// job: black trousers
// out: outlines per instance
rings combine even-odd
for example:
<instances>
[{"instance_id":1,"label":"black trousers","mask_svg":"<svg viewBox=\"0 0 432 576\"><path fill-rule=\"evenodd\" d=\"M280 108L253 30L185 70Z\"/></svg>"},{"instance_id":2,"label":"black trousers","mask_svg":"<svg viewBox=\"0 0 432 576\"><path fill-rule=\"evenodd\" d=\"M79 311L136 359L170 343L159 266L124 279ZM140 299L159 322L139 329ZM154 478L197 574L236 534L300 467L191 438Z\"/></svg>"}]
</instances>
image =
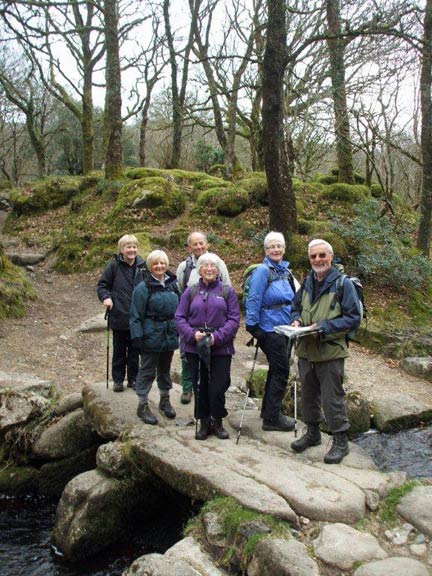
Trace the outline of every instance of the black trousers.
<instances>
[{"instance_id":1,"label":"black trousers","mask_svg":"<svg viewBox=\"0 0 432 576\"><path fill-rule=\"evenodd\" d=\"M230 355L218 356L211 356L210 367L209 371L205 365L199 358L198 354L186 353L187 359L191 373L194 391L195 405L195 418L202 419L212 417L216 419L224 418L227 414L225 407L225 393L230 384L230 370L232 357Z\"/></svg>"},{"instance_id":2,"label":"black trousers","mask_svg":"<svg viewBox=\"0 0 432 576\"><path fill-rule=\"evenodd\" d=\"M273 420L278 417L285 394L288 382L290 368L289 361L289 343L288 338L283 335L272 332L265 332L258 340L259 345L266 356L269 366L262 403L261 416L264 420Z\"/></svg>"},{"instance_id":3,"label":"black trousers","mask_svg":"<svg viewBox=\"0 0 432 576\"><path fill-rule=\"evenodd\" d=\"M127 371L127 381L130 383L136 380L139 364L139 351L132 348L130 330L113 330L113 343L112 366L112 377L115 382L123 383Z\"/></svg>"}]
</instances>

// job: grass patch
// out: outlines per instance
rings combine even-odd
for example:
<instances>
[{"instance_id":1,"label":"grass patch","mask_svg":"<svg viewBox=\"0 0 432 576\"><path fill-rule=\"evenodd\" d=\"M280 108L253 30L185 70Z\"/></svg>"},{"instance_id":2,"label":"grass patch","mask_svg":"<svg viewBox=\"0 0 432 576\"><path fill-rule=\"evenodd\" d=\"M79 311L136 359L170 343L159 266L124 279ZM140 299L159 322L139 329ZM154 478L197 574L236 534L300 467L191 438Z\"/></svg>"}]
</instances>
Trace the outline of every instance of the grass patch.
<instances>
[{"instance_id":1,"label":"grass patch","mask_svg":"<svg viewBox=\"0 0 432 576\"><path fill-rule=\"evenodd\" d=\"M397 523L399 519L399 515L396 509L402 498L407 494L412 491L414 487L420 485L420 482L416 480L405 482L402 486L393 488L388 494L381 505L380 518L383 522L389 525L393 525Z\"/></svg>"}]
</instances>

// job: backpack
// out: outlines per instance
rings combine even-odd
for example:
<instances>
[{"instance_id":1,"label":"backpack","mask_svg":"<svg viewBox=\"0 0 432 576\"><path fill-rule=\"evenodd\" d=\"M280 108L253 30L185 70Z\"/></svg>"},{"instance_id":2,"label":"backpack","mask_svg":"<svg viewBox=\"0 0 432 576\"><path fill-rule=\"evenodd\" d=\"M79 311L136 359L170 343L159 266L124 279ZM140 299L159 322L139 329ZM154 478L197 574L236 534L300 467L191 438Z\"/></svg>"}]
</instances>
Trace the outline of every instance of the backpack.
<instances>
[{"instance_id":1,"label":"backpack","mask_svg":"<svg viewBox=\"0 0 432 576\"><path fill-rule=\"evenodd\" d=\"M252 276L255 270L261 263L255 263L248 266L244 272L242 278L242 298L243 304L246 308L246 303L248 296L250 288L250 284ZM291 272L288 270L281 276L278 275L276 271L273 268L269 267L269 275L268 284L276 280L281 279L287 279L289 282L294 293L295 294L297 290L296 282Z\"/></svg>"},{"instance_id":2,"label":"backpack","mask_svg":"<svg viewBox=\"0 0 432 576\"><path fill-rule=\"evenodd\" d=\"M342 273L340 277L336 281L336 292L335 290L336 297L339 303L341 303L343 296L343 287L345 278L349 278L351 281L356 291L359 300L360 308L360 312L361 320L365 319L366 324L364 328L366 332L367 322L367 310L365 302L363 285L358 277L352 276ZM355 341L355 335L358 329L352 329L346 336L347 342L351 341Z\"/></svg>"},{"instance_id":3,"label":"backpack","mask_svg":"<svg viewBox=\"0 0 432 576\"><path fill-rule=\"evenodd\" d=\"M187 285L190 278L191 273L195 266L192 255L189 255L186 259L186 264L184 272L183 281L184 291L187 287Z\"/></svg>"},{"instance_id":4,"label":"backpack","mask_svg":"<svg viewBox=\"0 0 432 576\"><path fill-rule=\"evenodd\" d=\"M199 285L198 283L190 287L189 295L190 301L191 302L196 295L200 292ZM222 291L222 295L227 303L228 299L230 289L230 285L228 284L223 283Z\"/></svg>"}]
</instances>

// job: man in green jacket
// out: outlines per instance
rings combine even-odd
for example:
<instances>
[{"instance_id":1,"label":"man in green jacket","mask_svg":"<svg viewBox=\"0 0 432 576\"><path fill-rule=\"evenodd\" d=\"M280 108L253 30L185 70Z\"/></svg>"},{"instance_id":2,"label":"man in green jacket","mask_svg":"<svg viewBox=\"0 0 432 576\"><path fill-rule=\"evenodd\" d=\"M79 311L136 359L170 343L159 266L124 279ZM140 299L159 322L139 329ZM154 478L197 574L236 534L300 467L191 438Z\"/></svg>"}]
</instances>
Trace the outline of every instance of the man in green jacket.
<instances>
[{"instance_id":1,"label":"man in green jacket","mask_svg":"<svg viewBox=\"0 0 432 576\"><path fill-rule=\"evenodd\" d=\"M310 326L318 332L299 339L297 349L299 372L302 388L302 403L303 419L307 426L307 430L303 436L290 445L295 452L301 452L310 447L321 443L320 423L321 419L321 405L333 440L332 447L323 460L329 464L339 463L349 452L347 433L349 426L344 396L345 392L343 386L345 358L349 356L346 334L359 325L361 320L361 309L356 290L348 277L344 278L342 295L338 294L337 281L341 274L333 265L333 249L329 243L321 239L315 239L308 244L308 254L312 269L294 300L290 322L295 326Z\"/></svg>"}]
</instances>

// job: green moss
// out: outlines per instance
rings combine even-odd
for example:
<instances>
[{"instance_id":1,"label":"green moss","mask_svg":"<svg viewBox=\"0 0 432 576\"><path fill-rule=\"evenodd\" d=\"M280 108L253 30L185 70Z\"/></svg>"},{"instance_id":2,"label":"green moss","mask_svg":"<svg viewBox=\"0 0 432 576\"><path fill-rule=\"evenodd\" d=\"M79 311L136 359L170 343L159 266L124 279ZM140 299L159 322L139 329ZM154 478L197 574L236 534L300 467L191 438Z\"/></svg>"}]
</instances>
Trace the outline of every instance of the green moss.
<instances>
[{"instance_id":1,"label":"green moss","mask_svg":"<svg viewBox=\"0 0 432 576\"><path fill-rule=\"evenodd\" d=\"M222 216L233 217L237 216L246 210L249 205L249 195L247 191L239 189L235 190L228 190L219 197L216 208L217 213Z\"/></svg>"},{"instance_id":2,"label":"green moss","mask_svg":"<svg viewBox=\"0 0 432 576\"><path fill-rule=\"evenodd\" d=\"M366 199L370 195L370 191L368 187L363 185L351 185L343 183L334 183L321 192L321 198L327 200L333 200L353 204Z\"/></svg>"},{"instance_id":3,"label":"green moss","mask_svg":"<svg viewBox=\"0 0 432 576\"><path fill-rule=\"evenodd\" d=\"M31 283L28 279L24 271L10 262L8 258L4 255L2 248L0 244L0 319L12 317L22 317L25 313L28 302L36 297L36 292Z\"/></svg>"},{"instance_id":4,"label":"green moss","mask_svg":"<svg viewBox=\"0 0 432 576\"><path fill-rule=\"evenodd\" d=\"M338 179L337 176L333 175L324 175L318 174L316 177L316 181L321 184L327 185L331 185L332 184L337 183Z\"/></svg>"},{"instance_id":5,"label":"green moss","mask_svg":"<svg viewBox=\"0 0 432 576\"><path fill-rule=\"evenodd\" d=\"M32 467L24 467L10 466L4 463L0 463L0 493L16 496L22 496L31 494L35 494L38 492L39 470Z\"/></svg>"},{"instance_id":6,"label":"green moss","mask_svg":"<svg viewBox=\"0 0 432 576\"><path fill-rule=\"evenodd\" d=\"M370 188L372 197L376 198L380 198L384 196L384 191L381 185L373 182Z\"/></svg>"},{"instance_id":7,"label":"green moss","mask_svg":"<svg viewBox=\"0 0 432 576\"><path fill-rule=\"evenodd\" d=\"M389 525L395 525L399 520L399 515L396 509L402 498L407 494L412 491L414 487L420 485L419 481L413 480L405 483L401 486L391 489L386 497L382 502L379 516L382 521Z\"/></svg>"},{"instance_id":8,"label":"green moss","mask_svg":"<svg viewBox=\"0 0 432 576\"><path fill-rule=\"evenodd\" d=\"M248 192L250 203L255 204L253 203L263 206L268 206L269 201L268 192L268 187L266 175L263 173L254 173L254 175L247 174L243 179L237 182L237 187Z\"/></svg>"},{"instance_id":9,"label":"green moss","mask_svg":"<svg viewBox=\"0 0 432 576\"><path fill-rule=\"evenodd\" d=\"M74 195L79 193L80 178L76 177L52 177L35 183L30 186L19 189L13 189L10 193L10 198L13 203L15 213L19 215L22 214L28 214L42 212L62 206L68 203Z\"/></svg>"},{"instance_id":10,"label":"green moss","mask_svg":"<svg viewBox=\"0 0 432 576\"><path fill-rule=\"evenodd\" d=\"M205 208L215 209L217 205L219 199L222 194L226 192L226 186L222 187L217 187L202 191L198 195L195 208L193 210L194 213L198 213Z\"/></svg>"},{"instance_id":11,"label":"green moss","mask_svg":"<svg viewBox=\"0 0 432 576\"><path fill-rule=\"evenodd\" d=\"M256 368L253 373L250 381L249 379L249 384L251 388L251 392L254 397L262 398L266 381L268 370L261 368Z\"/></svg>"},{"instance_id":12,"label":"green moss","mask_svg":"<svg viewBox=\"0 0 432 576\"><path fill-rule=\"evenodd\" d=\"M194 182L194 188L199 191L206 190L217 187L219 188L228 187L230 186L230 183L224 180L223 178L207 176L207 177L201 179Z\"/></svg>"}]
</instances>

